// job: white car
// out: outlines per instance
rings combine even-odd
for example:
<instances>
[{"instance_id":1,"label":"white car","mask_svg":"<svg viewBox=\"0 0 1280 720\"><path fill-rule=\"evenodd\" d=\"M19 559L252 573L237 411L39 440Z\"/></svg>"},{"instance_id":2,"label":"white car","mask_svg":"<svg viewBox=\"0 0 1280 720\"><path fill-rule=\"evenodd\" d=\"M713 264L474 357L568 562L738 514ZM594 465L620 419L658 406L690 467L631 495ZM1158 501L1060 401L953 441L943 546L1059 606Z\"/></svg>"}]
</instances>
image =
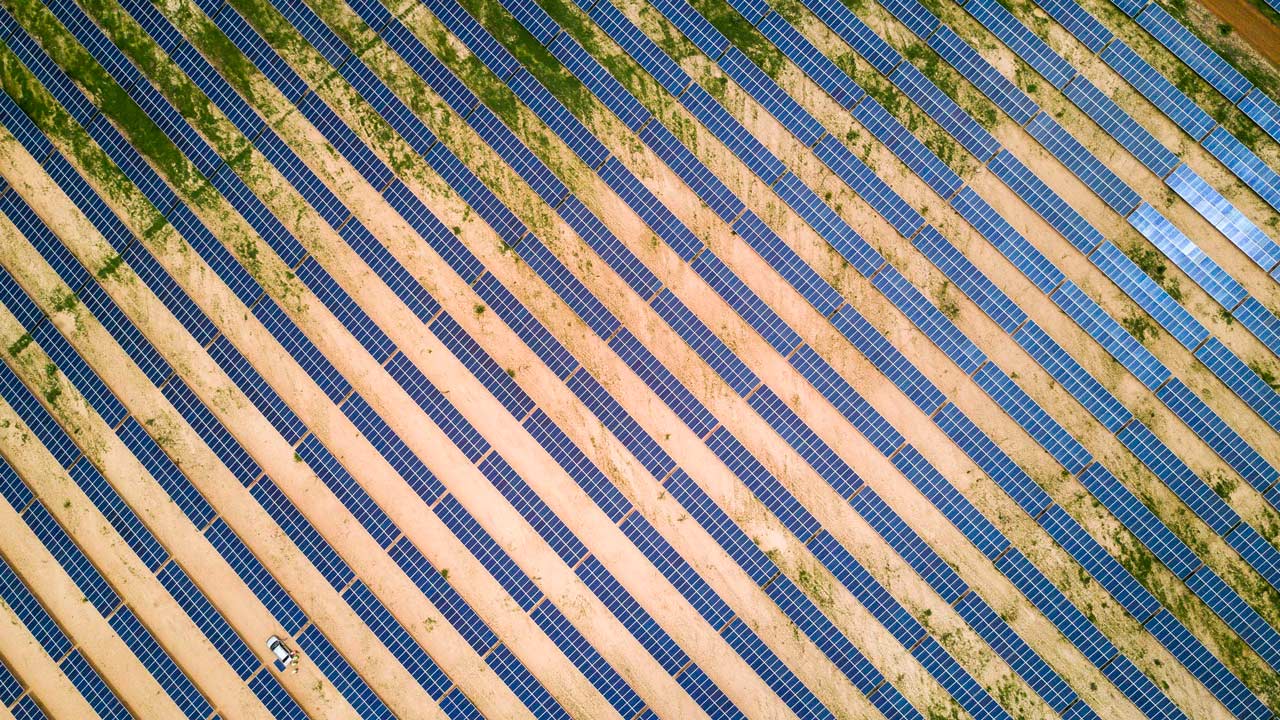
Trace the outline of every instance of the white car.
<instances>
[{"instance_id":1,"label":"white car","mask_svg":"<svg viewBox=\"0 0 1280 720\"><path fill-rule=\"evenodd\" d=\"M278 668L283 669L292 665L297 659L296 653L289 651L283 643L277 636L273 635L268 639L267 644L268 649L274 654Z\"/></svg>"}]
</instances>

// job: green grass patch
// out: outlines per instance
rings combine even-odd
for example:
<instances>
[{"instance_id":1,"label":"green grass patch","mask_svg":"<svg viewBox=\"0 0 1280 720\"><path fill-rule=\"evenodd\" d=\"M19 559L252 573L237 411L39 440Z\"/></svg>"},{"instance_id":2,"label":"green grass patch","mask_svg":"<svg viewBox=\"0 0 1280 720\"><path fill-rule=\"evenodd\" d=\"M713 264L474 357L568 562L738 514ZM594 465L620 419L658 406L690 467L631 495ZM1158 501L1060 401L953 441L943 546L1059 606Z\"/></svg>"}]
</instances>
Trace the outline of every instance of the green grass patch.
<instances>
[{"instance_id":1,"label":"green grass patch","mask_svg":"<svg viewBox=\"0 0 1280 720\"><path fill-rule=\"evenodd\" d=\"M16 341L9 345L8 350L9 354L13 357L17 357L22 351L33 343L33 336L29 333L25 333L16 340Z\"/></svg>"}]
</instances>

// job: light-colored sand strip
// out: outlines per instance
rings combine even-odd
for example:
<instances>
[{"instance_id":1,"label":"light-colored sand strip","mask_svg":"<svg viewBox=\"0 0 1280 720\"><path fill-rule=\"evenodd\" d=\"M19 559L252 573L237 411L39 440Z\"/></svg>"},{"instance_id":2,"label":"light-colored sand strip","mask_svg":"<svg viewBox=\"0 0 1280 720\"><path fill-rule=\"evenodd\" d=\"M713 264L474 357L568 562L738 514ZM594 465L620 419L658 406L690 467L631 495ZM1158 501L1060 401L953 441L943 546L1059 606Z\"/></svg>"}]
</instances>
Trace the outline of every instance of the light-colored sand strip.
<instances>
[{"instance_id":1,"label":"light-colored sand strip","mask_svg":"<svg viewBox=\"0 0 1280 720\"><path fill-rule=\"evenodd\" d=\"M0 603L0 652L6 664L27 689L28 694L33 697L49 716L56 718L97 718L96 713L49 655L44 650L7 603ZM14 416L12 409L0 398L0 415Z\"/></svg>"},{"instance_id":2,"label":"light-colored sand strip","mask_svg":"<svg viewBox=\"0 0 1280 720\"><path fill-rule=\"evenodd\" d=\"M421 628L436 628L440 615L313 474L298 471L291 450L177 322L130 272L114 290L128 293L115 299L137 320L136 308L143 308L148 322L138 324L144 334L152 330L167 341L156 346L174 366L182 368L193 389L209 400L215 413L232 412L223 418L229 429L247 431L238 438L257 437L260 442L246 447L293 497L307 500L298 508L308 514L336 548L348 561L360 560L365 580L407 628L415 628L424 647L446 667L480 709L514 711L519 702L448 623L429 633ZM165 435L166 445L190 472L192 480L313 620L340 649L345 641L353 643L352 650L366 665L374 660L402 670L394 659L377 657L387 651L259 505L110 338L110 334L92 317L67 318L54 314L54 321L147 428L152 420ZM28 198L37 202L36 211L56 220L49 225L65 239L76 238L70 249L101 262L111 255L103 240L26 153L12 146L13 154L3 156L20 164L37 189ZM448 544L448 533L435 543L460 562L469 555ZM266 438L274 438L280 446L262 453ZM273 456L285 461L273 464L294 474L272 472ZM37 294L48 308L48 292ZM38 267L38 256L26 258ZM57 277L44 276L56 287Z\"/></svg>"},{"instance_id":3,"label":"light-colored sand strip","mask_svg":"<svg viewBox=\"0 0 1280 720\"><path fill-rule=\"evenodd\" d=\"M0 503L0 553L19 576L79 651L121 702L136 716L151 718L185 718L184 714L108 623L85 598L72 579L8 503ZM22 456L39 446L37 441L22 448L14 447L11 433L4 433L0 438L4 445L3 454L21 462Z\"/></svg>"}]
</instances>

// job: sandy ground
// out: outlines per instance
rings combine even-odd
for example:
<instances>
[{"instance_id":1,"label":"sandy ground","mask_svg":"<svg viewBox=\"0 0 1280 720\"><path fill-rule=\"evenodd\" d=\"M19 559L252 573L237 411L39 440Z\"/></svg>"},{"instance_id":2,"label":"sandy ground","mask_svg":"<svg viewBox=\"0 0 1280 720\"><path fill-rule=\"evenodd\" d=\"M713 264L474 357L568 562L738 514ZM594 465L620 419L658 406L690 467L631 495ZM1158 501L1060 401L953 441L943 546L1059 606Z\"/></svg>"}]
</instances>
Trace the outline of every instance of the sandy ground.
<instances>
[{"instance_id":1,"label":"sandy ground","mask_svg":"<svg viewBox=\"0 0 1280 720\"><path fill-rule=\"evenodd\" d=\"M1280 67L1280 29L1255 6L1246 0L1201 0L1200 4L1225 23L1229 25L1258 53L1264 57L1274 66Z\"/></svg>"},{"instance_id":2,"label":"sandy ground","mask_svg":"<svg viewBox=\"0 0 1280 720\"><path fill-rule=\"evenodd\" d=\"M92 718L96 714L61 670L43 649L35 638L8 605L0 603L0 650L3 654L6 664L40 706L52 717L73 717Z\"/></svg>"},{"instance_id":3,"label":"sandy ground","mask_svg":"<svg viewBox=\"0 0 1280 720\"><path fill-rule=\"evenodd\" d=\"M276 131L826 704L853 717L875 712L662 488L494 314L475 312L479 300L345 161L333 157L317 132L259 77L253 79L260 114L275 120ZM767 717L790 712L445 347L255 153L248 185L739 707ZM244 238L256 248L264 284L296 322L588 640L660 716L693 717L701 712L514 509L225 203L201 217L231 245ZM1171 697L1197 718L1224 710L1161 648L1097 589L1077 578L1078 568L614 119L600 119L598 134L694 230L1152 676L1169 685ZM792 578L817 577L825 591L807 589L842 630L918 707L930 706L946 695L845 590L758 503L693 433L419 162L402 179ZM573 715L612 716L613 709L193 253L174 235L158 248L162 263L399 526ZM909 567L558 219L551 219L524 183L504 181L499 192L577 276L987 688L1015 691L1010 703L1019 717L1051 714ZM1135 711L890 464L667 248L652 244L640 221L590 173L578 173L574 192L1098 710L1121 717ZM129 270L105 285L124 310L410 633L487 716L508 716L516 700L306 466ZM435 707L398 664L110 339L85 313L54 313L57 325L137 417L161 421L173 444L165 449L376 691L402 716L425 716ZM816 237L703 130L699 153L762 216L1017 459L1037 472L1057 473L1050 460L875 291L840 265ZM78 406L64 421L259 655L272 619L175 507L150 508L155 484L99 420ZM1110 362L940 202L922 204L989 275L1129 405L1146 407L1149 394ZM916 282L938 288L941 277L794 143L775 123L737 95L731 110L808 181L832 189L852 222ZM957 323L1113 468L1129 456L965 299ZM0 139L0 170L76 253L94 268L109 250L29 157L7 136ZM186 629L153 578L131 567L116 544L85 545L132 605L157 598L143 622L168 648ZM226 717L262 713L250 694L205 642L187 670L210 696L238 698ZM1132 307L1037 219L1020 225L1110 310ZM313 665L281 682L310 712L327 718L353 713ZM1167 337L1152 348L1228 418L1243 408ZM53 272L28 245L9 242L0 257L52 309ZM1051 493L1112 549L1120 528L1087 502L1075 480L1051 481ZM1175 205L1176 221L1266 292L1265 280L1188 207ZM1221 468L1221 462L1161 408L1158 432L1200 472ZM1136 479L1178 531L1203 539L1206 531L1148 473ZM22 677L50 671L18 627L0 630L0 646ZM472 167L497 160L456 118L432 109L428 124L447 120L458 134L446 139ZM1106 220L1108 232L1125 233L1118 219L1071 177L1059 180L1071 200ZM322 86L319 94L386 158L340 87ZM146 715L167 699L115 668L112 677ZM881 149L871 148L882 175L911 199L928 197ZM1000 209L1031 214L988 176L976 188ZM1247 486L1230 502L1250 520L1275 520ZM1215 568L1239 569L1240 559L1219 540L1206 538ZM1082 139L1107 151L1116 168L1131 176L1135 165L1095 133ZM405 72L378 47L364 55L378 73ZM196 128L210 139L238 137L221 116ZM84 633L103 632L80 609L58 606ZM313 81L326 67L314 58L285 53ZM1197 634L1221 632L1220 622L1191 607ZM1000 129L1006 146L1035 155L1021 131ZM828 114L822 97L802 81L788 88ZM94 534L90 519L60 517L79 539ZM45 483L52 498L76 490L55 472ZM52 459L31 451L17 455L31 474ZM38 698L52 697L58 672L30 686ZM1161 574L1170 597L1189 601L1185 588ZM112 202L137 229L142 222L117 196ZM1256 341L1234 330L1232 346L1256 350ZM1160 196L1158 178L1144 178L1142 192ZM5 538L24 527L16 518L0 527ZM1258 422L1237 424L1251 439L1259 438ZM413 29L430 28L433 21L420 9ZM707 72L700 56L686 63L693 73ZM1054 160L1036 156L1033 167L1051 171Z\"/></svg>"},{"instance_id":4,"label":"sandy ground","mask_svg":"<svg viewBox=\"0 0 1280 720\"><path fill-rule=\"evenodd\" d=\"M92 605L86 602L72 579L11 507L0 508L0 539L3 543L5 560L23 580L38 600L57 621L64 633L125 706L136 716L179 719L185 717L179 708Z\"/></svg>"}]
</instances>

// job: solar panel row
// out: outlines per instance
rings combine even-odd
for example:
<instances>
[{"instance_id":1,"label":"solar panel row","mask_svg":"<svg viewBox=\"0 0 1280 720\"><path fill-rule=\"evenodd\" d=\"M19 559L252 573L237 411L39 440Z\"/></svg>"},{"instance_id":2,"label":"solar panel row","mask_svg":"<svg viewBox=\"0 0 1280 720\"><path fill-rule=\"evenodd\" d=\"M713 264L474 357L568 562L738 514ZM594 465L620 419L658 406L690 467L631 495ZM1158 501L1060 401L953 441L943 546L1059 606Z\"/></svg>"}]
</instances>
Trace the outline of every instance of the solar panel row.
<instances>
[{"instance_id":1,"label":"solar panel row","mask_svg":"<svg viewBox=\"0 0 1280 720\"><path fill-rule=\"evenodd\" d=\"M1132 338L1129 339L1132 340ZM1127 337L1129 336L1124 336Z\"/></svg>"},{"instance_id":2,"label":"solar panel row","mask_svg":"<svg viewBox=\"0 0 1280 720\"><path fill-rule=\"evenodd\" d=\"M803 279L813 272L801 263L799 265L799 260L798 256L793 258L785 252L785 246L778 241L777 236L769 232L767 228L762 228L763 223L759 223L758 218L754 218L754 215L744 216L740 223L742 226L741 230L744 237L750 236L756 239L755 247L772 264L780 265L784 273L789 273L789 279L794 279L793 283L803 286ZM707 24L705 20L691 11L693 10L682 4L671 3L664 6L664 12L680 21L676 23L690 26L695 34L701 32L702 42L709 48L714 48L716 57L723 49L717 37L723 38ZM973 680L966 675L960 676L956 678L952 678L944 667L940 666L934 669L935 673L943 673L948 678L943 682L950 690L968 704L974 707L982 707L983 700L980 689L973 685ZM517 169L523 176L527 173L535 173L531 182L535 182L535 189L538 186L535 181L537 180L536 174L538 171L537 166L533 166L526 164L522 165L519 159L514 159L507 155L517 155L522 147L518 143L514 145L509 144L505 146L505 153L502 147L506 139L500 135L494 136L492 135L485 138L491 143L506 160L511 163L512 167ZM476 359L474 354L475 350L470 350L471 356L476 361L469 367L488 385L493 385L489 388L496 393L502 394L501 386L503 378L494 375L494 367L486 366L483 361L488 360L487 356ZM788 680L785 675L776 675L771 677L772 683L781 695L785 695L785 699L792 704L793 708L804 708L812 710L815 708L810 704L816 701L802 694L798 695L793 695L785 693L783 689L787 688L789 684L795 679ZM889 270L880 272L876 277L880 284L889 287L901 287L905 286L907 294L903 299L904 304L910 300L910 291L915 290L890 267ZM731 640L736 643L744 654L751 654L754 658L756 650L753 644L759 642L758 638L755 639L741 640L739 636L731 634ZM708 97L699 100L703 103L701 112L708 118L714 120L721 115L722 111L717 111L718 105L714 106L707 104L711 99ZM741 387L749 387L755 382L753 377L749 379L748 378L750 371L746 370L744 365L741 371L734 376L740 379L737 380ZM366 346L372 352L374 348L383 347L379 342L380 339L376 333L370 332L364 335ZM716 180L712 177L705 177L694 181L702 184L704 192L710 192L714 194L716 192L715 187ZM958 525L965 523L986 522L979 514L976 518L970 517L966 518L964 514L965 510L956 510L959 514L954 516L962 519L957 522ZM740 281L726 279L723 279L725 274L717 270L716 274L722 278L721 283L727 283L726 288L737 288L739 292L746 289L739 285ZM344 316L341 315L345 324L356 325L353 331L360 330L361 321L358 315L350 315ZM607 258L611 265L616 263L626 269L627 264L635 259L624 256L620 258ZM350 298L340 298L331 301L338 307L346 307L358 310L351 302ZM810 285L816 289L811 291L818 293L809 299L817 306L823 296L820 285ZM465 342L470 339L455 334L447 336L454 338L454 347L465 347ZM590 221L586 220L584 215L580 212L578 216L579 220L575 227L592 228ZM639 265L638 261L635 262L636 267L630 267L631 277L644 277L640 271L644 267ZM737 359L732 357L732 353L728 353L731 360L726 359L721 356L720 363L721 367L728 367L733 362L741 363ZM719 134L723 133L731 136L729 137L732 141L732 135L735 131L732 126L727 126L721 123ZM348 475L344 478L340 477L343 472L338 468L338 473L336 482L344 484L349 483L355 483ZM296 180L291 176L290 181L300 188L306 187L307 179L304 177L300 177ZM759 315L767 319L771 313L767 310L767 306L762 309L756 305L755 312ZM819 456L810 456L810 462L814 465L815 469L822 467L824 461L816 458ZM767 160L761 159L758 167L763 168L776 168L777 166L767 162ZM559 183L554 177L543 176L550 187L554 190L554 183ZM299 24L303 25L304 29L312 27L315 24L304 20L300 21L295 19L295 24ZM771 663L767 659L759 661L763 664L759 666L767 668L772 667L777 668L776 663ZM754 139L747 135L743 137L740 135L742 143L746 143L742 147L748 146ZM915 452L908 447L905 451L899 453L899 457L907 458L912 457L909 453ZM337 49L329 49L327 54L334 53L330 60L336 63L336 59L339 55ZM763 156L758 155L754 155L750 152L743 152L739 154L746 159L750 157L763 158ZM506 402L511 403L517 403L518 401L511 394L501 396L506 398ZM920 302L924 303L924 311L934 310L923 298L919 298ZM449 321L447 317L436 322L440 324L448 325ZM696 168L701 166L695 164L688 172L692 173L696 175ZM714 264L704 263L703 268L713 268L718 267ZM839 305L838 295L834 300L829 300L829 302L834 303L835 307ZM936 660L931 654L924 653L927 658L929 658L929 662ZM656 360L645 362L646 367L652 367ZM793 433L791 437L798 438L807 437L802 433L798 435ZM808 431L801 423L800 428L796 429L796 433L801 430ZM573 294L576 290L569 285L568 293ZM597 243L602 247L606 247L607 240ZM718 124L715 122L704 122L709 127ZM555 197L549 197L544 194L544 198L548 199L550 204ZM759 11L753 5L748 9L752 12ZM322 458L317 460L317 463L323 466L325 463ZM323 368L312 371L323 375ZM545 333L545 329L538 325L533 321L536 327ZM689 102L692 105L696 105L697 97ZM490 209L490 212L497 212L496 205ZM742 623L737 623L738 628L737 632L741 631ZM621 702L618 695L614 697L615 702ZM571 368L572 366L567 364L573 360L566 361L566 368ZM549 32L545 27L544 22L542 33ZM752 397L759 397L763 398L768 396L761 394ZM741 301L749 304L745 307L750 307L750 300ZM927 321L922 319L917 322L928 324ZM585 661L589 665L593 662L589 658ZM1158 700L1152 700L1157 704L1150 707L1158 707ZM870 491L865 491L856 497L860 497ZM571 638L564 641L572 643L571 636L564 636ZM881 697L888 695L887 691L881 693ZM986 702L993 703L990 698L985 698ZM633 708L627 706L632 710L639 709L638 705ZM514 406L510 404L507 406L514 411ZM730 204L725 206L725 210L733 206ZM741 295L740 293L739 297L752 297L749 295ZM562 201L564 195L557 193ZM726 198L724 202L729 203L733 202ZM327 278L328 283L332 283L332 278ZM671 141L678 143L672 135ZM949 489L954 492L947 484L944 489ZM953 350L953 353L962 354L957 350ZM1124 683L1129 683L1134 682L1126 679ZM511 304L518 307L518 301ZM536 330L532 332L531 336L536 335ZM637 350L637 352L644 349L640 346ZM323 451L323 447L319 446L321 451L327 453L327 451ZM607 681L602 681L605 685L609 685ZM554 338L552 338L550 343L555 343ZM358 696L359 692L351 691ZM318 119L316 124L320 125L321 123ZM778 345L786 345L782 341ZM596 237L606 237L601 234ZM881 702L892 702L889 700L885 700ZM626 345L625 339L621 344ZM583 233L586 237L590 233ZM535 31L538 25L535 22ZM386 349L385 352L390 352L390 349ZM980 363L981 359L974 361ZM478 114L483 118L483 113ZM567 371L572 373L572 368ZM732 625L728 630L733 630ZM478 180L474 183L478 186ZM776 323L782 323L778 319ZM808 348L800 348L804 351ZM675 298L668 293L668 296ZM798 439L792 442L799 442ZM345 52L340 54L345 56ZM634 283L632 287L637 287ZM775 333L780 331L775 329ZM940 345L944 343L940 340ZM742 375L744 371L747 375ZM562 621L558 625L563 625ZM1156 697L1160 697L1157 692ZM792 349L796 348L793 344ZM579 372L578 376L583 375ZM335 142L336 146L340 144ZM835 475L834 477L839 477L839 475ZM606 2L601 4L607 5ZM535 251L538 249L534 246ZM547 605L544 603L543 608ZM544 166L541 170L545 170ZM528 244L527 240L524 244ZM918 291L914 292L918 295ZM486 377L490 378L486 381ZM563 617L559 619L563 621ZM553 623L556 621L548 621ZM674 89L673 92L678 92ZM711 260L714 260L713 255ZM829 291L829 286L826 287ZM338 290L339 294L342 291ZM458 693L453 694L458 696ZM371 520L368 522L375 522ZM963 336L958 337L963 338Z\"/></svg>"}]
</instances>

